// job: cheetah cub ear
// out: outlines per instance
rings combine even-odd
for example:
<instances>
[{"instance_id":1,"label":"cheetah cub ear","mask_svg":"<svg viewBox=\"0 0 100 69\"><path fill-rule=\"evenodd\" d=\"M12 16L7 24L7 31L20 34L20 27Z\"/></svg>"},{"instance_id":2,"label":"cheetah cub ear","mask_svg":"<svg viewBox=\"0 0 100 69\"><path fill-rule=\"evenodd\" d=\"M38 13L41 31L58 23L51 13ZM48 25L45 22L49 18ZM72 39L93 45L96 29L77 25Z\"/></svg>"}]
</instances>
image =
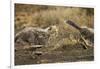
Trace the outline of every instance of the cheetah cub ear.
<instances>
[{"instance_id":1,"label":"cheetah cub ear","mask_svg":"<svg viewBox=\"0 0 100 69\"><path fill-rule=\"evenodd\" d=\"M45 31L46 32L48 32L52 30L53 29L52 26L50 26L46 28Z\"/></svg>"},{"instance_id":2,"label":"cheetah cub ear","mask_svg":"<svg viewBox=\"0 0 100 69\"><path fill-rule=\"evenodd\" d=\"M48 29L48 31L52 30L52 26L51 25Z\"/></svg>"},{"instance_id":3,"label":"cheetah cub ear","mask_svg":"<svg viewBox=\"0 0 100 69\"><path fill-rule=\"evenodd\" d=\"M48 31L53 32L58 32L57 26L55 25L51 26L50 26L48 30Z\"/></svg>"}]
</instances>

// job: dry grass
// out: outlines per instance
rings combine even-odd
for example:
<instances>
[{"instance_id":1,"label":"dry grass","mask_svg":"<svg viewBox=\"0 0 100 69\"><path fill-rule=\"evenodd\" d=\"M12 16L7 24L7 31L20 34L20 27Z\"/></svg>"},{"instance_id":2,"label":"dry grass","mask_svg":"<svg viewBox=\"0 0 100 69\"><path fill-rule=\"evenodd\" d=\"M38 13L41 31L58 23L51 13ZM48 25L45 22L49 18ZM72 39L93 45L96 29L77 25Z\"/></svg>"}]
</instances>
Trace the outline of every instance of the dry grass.
<instances>
[{"instance_id":1,"label":"dry grass","mask_svg":"<svg viewBox=\"0 0 100 69\"><path fill-rule=\"evenodd\" d=\"M90 13L92 15L88 15L87 12L88 11L94 8L87 8L89 9L74 7L65 7L49 6L51 7L47 6L43 6L39 5L41 6L31 5L26 5L16 4L15 15L15 33L16 33L25 27L31 26L36 27L46 28L47 27L52 25L56 25L58 29L58 35L55 39L51 40L51 41L50 45L51 44L55 47L63 45L72 44L74 45L76 42L75 40L78 38L79 34L77 30L70 26L64 23L64 20L68 19L73 21L77 23L80 26L87 26L93 28L94 22L94 16L92 12L92 14ZM71 37L70 35L71 33ZM53 36L52 38L54 38ZM59 41L60 40L62 41ZM58 46L55 46L56 45Z\"/></svg>"}]
</instances>

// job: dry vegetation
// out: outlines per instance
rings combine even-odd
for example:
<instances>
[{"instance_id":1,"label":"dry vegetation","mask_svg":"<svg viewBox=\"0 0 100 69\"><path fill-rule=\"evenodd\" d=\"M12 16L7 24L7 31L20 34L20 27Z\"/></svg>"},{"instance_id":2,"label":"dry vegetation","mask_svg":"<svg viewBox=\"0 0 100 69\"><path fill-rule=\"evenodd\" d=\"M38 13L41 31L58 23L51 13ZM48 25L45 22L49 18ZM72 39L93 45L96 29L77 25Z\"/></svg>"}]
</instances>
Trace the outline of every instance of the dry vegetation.
<instances>
[{"instance_id":1,"label":"dry vegetation","mask_svg":"<svg viewBox=\"0 0 100 69\"><path fill-rule=\"evenodd\" d=\"M68 19L73 21L76 22L79 26L87 26L87 27L95 28L93 27L94 26L94 9L93 8L80 8L81 7L41 6L41 5L24 5L24 4L15 4L15 35L17 32L24 28L24 27L30 27L31 26L31 27L40 27L40 28L45 28L53 25L56 25L58 29L58 36L56 38L51 40L51 43L50 44L51 44L51 47L50 48L47 48L47 51L49 49L50 51L51 49L57 49L57 51L59 51L59 48L61 50L63 49L63 55L64 55L64 52L66 56L66 53L70 55L70 54L72 54L72 51L70 52L70 54L66 52L67 49L67 51L71 49L68 48L68 46L74 46L75 47L75 49L78 49L79 47L81 47L80 45L77 45L78 44L77 41L81 37L79 36L80 35L78 31L72 27L64 23L64 20L66 20L67 19L68 20ZM53 61L56 62L57 61L57 62L64 62L64 60L63 59L58 59L62 61L58 61L57 59L56 61L52 60L52 61L49 61L49 58L46 59L43 59L43 57L41 59L43 59L43 60L40 60L40 59L38 60L37 62L33 62L33 63L38 63L39 60L40 60L40 63L48 63L48 62L52 62ZM15 59L16 63L15 64L21 64L20 62L18 62L17 57L16 60ZM92 54L93 55L93 49L90 50L90 51L92 51L92 53L90 52L90 54ZM27 61L26 64L28 64L28 62L31 62L29 64L31 64L32 62L31 61ZM84 54L83 51L80 51L81 54ZM89 50L86 50L86 55ZM62 57L58 56L59 58L62 58ZM56 57L53 58L56 59ZM65 61L68 61L67 59ZM76 54L74 53L74 55ZM22 64L24 64L24 62ZM56 50L54 51L55 52ZM76 46L78 46L76 47ZM53 37L52 37L53 38ZM78 48L77 48L78 47ZM82 50L82 49L81 49ZM75 51L76 51L76 50ZM78 51L77 51L78 52ZM79 54L79 53L78 53ZM54 54L53 54L54 55ZM61 54L60 54L61 55ZM64 57L65 58L65 57ZM80 58L81 59L81 58Z\"/></svg>"}]
</instances>

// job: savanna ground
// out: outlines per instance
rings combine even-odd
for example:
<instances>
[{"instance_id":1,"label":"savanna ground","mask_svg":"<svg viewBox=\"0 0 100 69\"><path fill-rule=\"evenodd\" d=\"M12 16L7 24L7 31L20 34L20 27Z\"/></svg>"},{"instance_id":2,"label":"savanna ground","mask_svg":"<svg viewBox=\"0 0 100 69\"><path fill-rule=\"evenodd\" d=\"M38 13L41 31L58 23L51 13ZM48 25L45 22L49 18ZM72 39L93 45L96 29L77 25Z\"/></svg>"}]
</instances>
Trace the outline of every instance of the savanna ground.
<instances>
[{"instance_id":1,"label":"savanna ground","mask_svg":"<svg viewBox=\"0 0 100 69\"><path fill-rule=\"evenodd\" d=\"M22 49L24 50L20 49L25 46L19 46L15 44L15 49L17 48L20 50L15 50L15 65L35 64L50 63L68 62L85 61L93 61L94 59L94 48L92 47L88 47L88 49L84 49L82 45L77 42L78 39L80 38L79 33L77 30L70 26L64 23L64 20L68 19L73 21L77 23L80 26L86 26L92 28L94 28L94 10L93 8L89 8L73 7L55 6L36 5L22 4L15 4L15 34L21 30L25 27L36 27L45 28L54 25L56 25L58 29L58 36L57 38L52 40L50 44L51 44L51 47L44 47L37 50L45 52L41 55L35 57L37 58L33 58L32 53L30 55L31 50L27 50L29 51ZM28 46L27 44L26 46Z\"/></svg>"}]
</instances>

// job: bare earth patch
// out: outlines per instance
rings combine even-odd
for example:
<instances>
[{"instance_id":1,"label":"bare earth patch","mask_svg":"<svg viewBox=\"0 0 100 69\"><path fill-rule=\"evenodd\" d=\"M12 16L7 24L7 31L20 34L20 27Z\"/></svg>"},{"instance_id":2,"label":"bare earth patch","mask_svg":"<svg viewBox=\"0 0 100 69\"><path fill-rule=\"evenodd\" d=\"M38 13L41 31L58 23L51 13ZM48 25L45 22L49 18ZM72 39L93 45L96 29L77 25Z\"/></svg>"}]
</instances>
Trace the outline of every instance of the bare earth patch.
<instances>
[{"instance_id":1,"label":"bare earth patch","mask_svg":"<svg viewBox=\"0 0 100 69\"><path fill-rule=\"evenodd\" d=\"M94 55L93 51L94 51L93 47L87 48L89 49L84 49L81 45L77 45L75 46L70 46L66 47L68 46L64 47L63 47L59 49L52 51L47 52L43 52L43 53L44 54L40 55L37 56L33 55L34 56L36 57L34 59L33 57L32 59L32 54L30 54L31 51L24 50L20 50L20 49L16 51L15 52L15 63L16 61L15 65L23 65L32 64L36 64L51 63L56 63L61 62L59 63L65 62L69 62L84 61L93 61L94 59Z\"/></svg>"}]
</instances>

